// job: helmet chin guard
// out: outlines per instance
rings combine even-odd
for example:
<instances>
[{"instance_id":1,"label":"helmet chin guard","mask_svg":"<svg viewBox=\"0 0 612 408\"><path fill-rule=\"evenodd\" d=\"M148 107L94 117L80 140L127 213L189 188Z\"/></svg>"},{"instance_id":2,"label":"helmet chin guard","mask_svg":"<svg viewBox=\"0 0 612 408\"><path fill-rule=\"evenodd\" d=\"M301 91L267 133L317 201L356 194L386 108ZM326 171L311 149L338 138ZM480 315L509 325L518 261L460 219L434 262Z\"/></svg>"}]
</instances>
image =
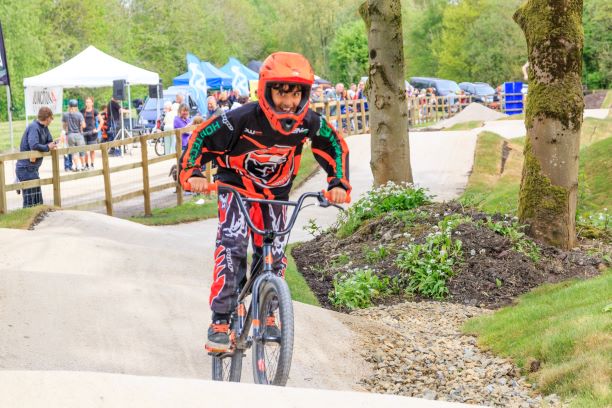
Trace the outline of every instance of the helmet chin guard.
<instances>
[{"instance_id":1,"label":"helmet chin guard","mask_svg":"<svg viewBox=\"0 0 612 408\"><path fill-rule=\"evenodd\" d=\"M258 88L259 104L273 129L285 135L291 134L302 122L309 108L309 99L311 87L314 82L314 73L307 59L300 54L285 52L278 52L272 54L264 61L260 70L260 75ZM293 85L301 85L302 91L302 98L295 112L280 112L276 110L271 93L272 85L276 83L285 83Z\"/></svg>"}]
</instances>

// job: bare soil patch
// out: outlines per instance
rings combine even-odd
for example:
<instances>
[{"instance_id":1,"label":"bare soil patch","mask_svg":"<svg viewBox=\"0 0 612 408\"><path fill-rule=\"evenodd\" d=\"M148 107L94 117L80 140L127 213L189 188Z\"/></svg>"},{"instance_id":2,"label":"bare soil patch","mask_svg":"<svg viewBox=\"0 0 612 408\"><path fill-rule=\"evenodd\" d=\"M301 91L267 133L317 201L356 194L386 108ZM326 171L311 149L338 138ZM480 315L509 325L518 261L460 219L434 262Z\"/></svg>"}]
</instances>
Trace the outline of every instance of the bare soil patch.
<instances>
[{"instance_id":1,"label":"bare soil patch","mask_svg":"<svg viewBox=\"0 0 612 408\"><path fill-rule=\"evenodd\" d=\"M564 251L538 243L539 259L535 261L524 253L516 251L511 240L478 223L489 218L495 221L505 220L505 215L489 215L470 208L465 208L455 201L423 207L413 210L419 214L409 221L390 214L367 222L346 239L338 240L334 231L328 231L308 242L296 246L292 252L300 271L324 307L336 310L342 310L332 304L328 296L333 287L334 275L357 269L370 268L379 276L392 278L401 273L395 263L398 253L410 243L423 243L429 233L434 232L438 222L446 216L456 214L467 217L471 220L458 226L453 232L453 237L463 242L463 260L454 271L454 275L447 284L450 294L446 301L487 308L498 308L512 303L516 297L544 283L553 283L572 278L589 278L597 275L604 266L603 261L597 254L591 255L586 241L581 249ZM407 301L404 295L376 299L375 304L394 304ZM373 259L372 253L382 245L388 254L382 259ZM410 300L425 300L415 294Z\"/></svg>"}]
</instances>

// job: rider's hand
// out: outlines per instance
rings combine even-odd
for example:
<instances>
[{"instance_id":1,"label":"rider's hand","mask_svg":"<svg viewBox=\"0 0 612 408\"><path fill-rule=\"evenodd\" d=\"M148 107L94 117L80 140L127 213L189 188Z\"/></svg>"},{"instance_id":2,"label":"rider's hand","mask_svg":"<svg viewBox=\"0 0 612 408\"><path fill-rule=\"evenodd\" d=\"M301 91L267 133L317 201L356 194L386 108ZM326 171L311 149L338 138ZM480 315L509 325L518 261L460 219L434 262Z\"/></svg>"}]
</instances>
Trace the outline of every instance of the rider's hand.
<instances>
[{"instance_id":1,"label":"rider's hand","mask_svg":"<svg viewBox=\"0 0 612 408\"><path fill-rule=\"evenodd\" d=\"M202 177L189 177L188 182L191 186L191 192L196 193L207 193L208 189L209 183L207 179Z\"/></svg>"},{"instance_id":2,"label":"rider's hand","mask_svg":"<svg viewBox=\"0 0 612 408\"><path fill-rule=\"evenodd\" d=\"M347 191L340 187L336 187L329 190L329 201L335 204L341 204L345 203L347 195Z\"/></svg>"}]
</instances>

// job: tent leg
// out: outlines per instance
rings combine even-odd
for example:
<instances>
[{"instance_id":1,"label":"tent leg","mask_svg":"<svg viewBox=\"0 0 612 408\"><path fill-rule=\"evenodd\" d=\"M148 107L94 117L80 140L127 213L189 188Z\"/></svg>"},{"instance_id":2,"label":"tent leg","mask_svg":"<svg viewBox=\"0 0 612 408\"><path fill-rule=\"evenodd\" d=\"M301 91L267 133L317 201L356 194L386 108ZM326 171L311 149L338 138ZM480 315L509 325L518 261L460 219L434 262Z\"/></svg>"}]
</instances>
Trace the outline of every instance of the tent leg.
<instances>
[{"instance_id":1,"label":"tent leg","mask_svg":"<svg viewBox=\"0 0 612 408\"><path fill-rule=\"evenodd\" d=\"M129 116L130 132L131 134L133 130L132 119L132 108L131 103L132 105L131 98L131 86L128 82L128 102Z\"/></svg>"}]
</instances>

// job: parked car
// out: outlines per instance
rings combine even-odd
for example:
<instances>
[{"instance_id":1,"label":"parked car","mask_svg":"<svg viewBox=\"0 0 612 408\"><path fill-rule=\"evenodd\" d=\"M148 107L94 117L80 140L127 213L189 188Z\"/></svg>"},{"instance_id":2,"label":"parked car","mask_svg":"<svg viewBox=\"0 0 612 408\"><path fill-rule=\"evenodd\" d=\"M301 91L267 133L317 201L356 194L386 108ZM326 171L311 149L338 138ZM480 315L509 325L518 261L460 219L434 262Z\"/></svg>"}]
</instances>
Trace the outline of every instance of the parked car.
<instances>
[{"instance_id":1,"label":"parked car","mask_svg":"<svg viewBox=\"0 0 612 408\"><path fill-rule=\"evenodd\" d=\"M463 82L459 84L460 89L464 91L466 95L471 95L473 101L483 103L493 103L495 96L495 89L487 83L481 82L469 83L471 82Z\"/></svg>"},{"instance_id":2,"label":"parked car","mask_svg":"<svg viewBox=\"0 0 612 408\"><path fill-rule=\"evenodd\" d=\"M409 83L413 87L418 89L429 88L435 89L436 95L441 96L446 98L448 104L453 105L457 102L457 96L461 90L455 81L431 77L411 77Z\"/></svg>"},{"instance_id":3,"label":"parked car","mask_svg":"<svg viewBox=\"0 0 612 408\"><path fill-rule=\"evenodd\" d=\"M159 115L163 110L163 106L166 101L174 102L175 98L178 93L183 93L190 108L190 116L192 117L199 114L198 108L194 98L190 93L188 87L180 86L173 86L163 91L163 98L160 99L158 104L158 98L147 98L144 103L138 117L138 125L143 127L148 130L155 127L158 116L158 105L159 107Z\"/></svg>"}]
</instances>

